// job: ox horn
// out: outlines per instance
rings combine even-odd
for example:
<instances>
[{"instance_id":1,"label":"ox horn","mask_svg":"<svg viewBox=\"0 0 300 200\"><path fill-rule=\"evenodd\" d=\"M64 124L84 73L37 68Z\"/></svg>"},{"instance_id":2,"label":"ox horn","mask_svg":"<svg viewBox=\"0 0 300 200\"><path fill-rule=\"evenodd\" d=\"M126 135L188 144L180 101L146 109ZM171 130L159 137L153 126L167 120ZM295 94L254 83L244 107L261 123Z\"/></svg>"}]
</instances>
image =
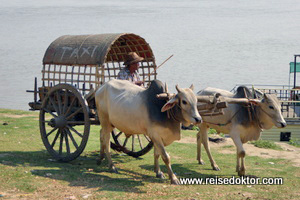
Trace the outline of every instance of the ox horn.
<instances>
[{"instance_id":1,"label":"ox horn","mask_svg":"<svg viewBox=\"0 0 300 200\"><path fill-rule=\"evenodd\" d=\"M178 84L176 84L176 89L178 93L182 92L182 91L178 86Z\"/></svg>"},{"instance_id":2,"label":"ox horn","mask_svg":"<svg viewBox=\"0 0 300 200\"><path fill-rule=\"evenodd\" d=\"M194 85L192 83L191 86L189 87L193 92L194 88Z\"/></svg>"},{"instance_id":3,"label":"ox horn","mask_svg":"<svg viewBox=\"0 0 300 200\"><path fill-rule=\"evenodd\" d=\"M165 93L168 93L168 87L166 81L165 84Z\"/></svg>"}]
</instances>

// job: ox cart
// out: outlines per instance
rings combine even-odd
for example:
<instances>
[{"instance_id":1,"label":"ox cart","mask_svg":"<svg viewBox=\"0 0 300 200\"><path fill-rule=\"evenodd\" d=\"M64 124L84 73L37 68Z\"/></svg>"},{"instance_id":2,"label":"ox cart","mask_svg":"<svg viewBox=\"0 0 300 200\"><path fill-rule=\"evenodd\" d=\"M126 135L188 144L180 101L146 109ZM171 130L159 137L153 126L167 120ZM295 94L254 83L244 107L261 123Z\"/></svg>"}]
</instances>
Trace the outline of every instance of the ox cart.
<instances>
[{"instance_id":1,"label":"ox cart","mask_svg":"<svg viewBox=\"0 0 300 200\"><path fill-rule=\"evenodd\" d=\"M41 80L42 84L39 88L35 77L34 90L28 92L34 92L34 101L29 103L31 110L40 110L39 120L40 131L43 142L47 150L54 159L61 161L70 161L78 157L83 151L87 143L90 131L90 125L99 125L94 97L94 91L107 81L111 79L117 78L118 73L121 69L128 53L133 51L144 58L139 71L142 80L147 85L157 77L155 58L151 48L147 42L141 37L135 34L122 33L118 34L76 35L70 35L62 36L53 41L47 49L43 58L42 75ZM116 150L121 151L131 156L138 157L146 153L152 148L153 144L147 136L126 137L120 132L112 132L112 136L111 147Z\"/></svg>"},{"instance_id":2,"label":"ox cart","mask_svg":"<svg viewBox=\"0 0 300 200\"><path fill-rule=\"evenodd\" d=\"M139 74L147 87L153 79L154 81L157 77L155 58L152 50L148 43L141 37L135 34L129 33L122 33L118 34L76 35L71 35L61 36L50 44L46 51L43 59L41 83L39 88L35 77L34 86L34 90L26 90L34 94L34 101L29 103L30 110L37 110L40 112L39 119L40 132L42 140L47 150L53 158L59 161L70 161L75 159L83 152L88 140L91 125L100 125L97 115L94 94L97 89L103 84L111 79L117 78L118 73L122 68L128 52L135 52L144 59L141 63ZM113 131L112 133L111 148L115 150L123 152L134 157L138 157L147 153L153 146L153 144L148 136L144 135L133 135L129 137L122 133ZM222 108L226 107L226 103L217 101L217 96L211 97L199 97L199 102L207 102L198 107L201 115L217 115L222 114Z\"/></svg>"}]
</instances>

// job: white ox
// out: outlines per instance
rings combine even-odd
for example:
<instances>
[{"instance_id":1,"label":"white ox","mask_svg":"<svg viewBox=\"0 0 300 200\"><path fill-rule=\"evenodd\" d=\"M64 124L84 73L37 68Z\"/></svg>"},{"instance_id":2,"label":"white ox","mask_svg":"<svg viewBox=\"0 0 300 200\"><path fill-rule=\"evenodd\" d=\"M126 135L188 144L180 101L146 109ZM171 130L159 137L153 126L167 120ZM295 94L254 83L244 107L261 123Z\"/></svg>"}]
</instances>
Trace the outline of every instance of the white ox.
<instances>
[{"instance_id":1,"label":"white ox","mask_svg":"<svg viewBox=\"0 0 300 200\"><path fill-rule=\"evenodd\" d=\"M211 163L213 170L220 170L212 157L209 146L207 132L208 128L216 129L219 132L230 135L237 149L237 159L236 170L240 176L245 175L245 165L244 160L246 154L242 144L252 140L258 140L263 129L271 129L274 125L279 128L285 127L286 123L281 113L281 107L280 103L275 95L266 94L262 94L260 100L249 102L254 104L254 110L249 115L249 110L245 105L239 104L229 104L228 108L224 108L224 115L214 116L203 116L203 123L199 125L200 130L197 135L197 159L200 164L204 164L201 158L201 143L203 144ZM219 92L221 96L233 98L240 98L251 97L251 93L248 88L242 86L237 89L236 94L223 90L214 88L207 88L197 93L197 95L211 95ZM244 95L246 91L247 96Z\"/></svg>"},{"instance_id":2,"label":"white ox","mask_svg":"<svg viewBox=\"0 0 300 200\"><path fill-rule=\"evenodd\" d=\"M194 86L184 89L180 89L177 85L176 88L179 93L168 101L156 98L156 95L164 92L164 88L161 82L157 80L153 81L148 89L137 86L126 80L111 80L98 89L95 95L95 99L99 118L102 126L100 133L100 140L101 144L99 165L105 154L108 160L109 168L116 172L117 171L111 159L110 150L110 136L112 129L117 128L127 135L138 134L145 134L150 137L154 144L154 168L157 177L164 178L164 176L160 169L158 161L160 155L168 168L168 174L172 184L179 184L179 181L171 169L170 158L164 147L170 144L175 140L179 140L181 123L188 125L192 123L200 123L202 119L199 114L197 108L197 99L192 90ZM170 112L171 117L169 119L166 111Z\"/></svg>"}]
</instances>

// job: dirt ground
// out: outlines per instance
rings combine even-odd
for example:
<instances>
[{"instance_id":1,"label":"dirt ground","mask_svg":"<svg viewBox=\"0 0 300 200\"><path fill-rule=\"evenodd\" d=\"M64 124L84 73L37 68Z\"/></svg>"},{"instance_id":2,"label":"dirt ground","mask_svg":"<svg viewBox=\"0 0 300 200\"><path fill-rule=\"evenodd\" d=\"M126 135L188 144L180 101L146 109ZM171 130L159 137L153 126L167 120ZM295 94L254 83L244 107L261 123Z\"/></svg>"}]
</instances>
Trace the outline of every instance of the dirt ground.
<instances>
[{"instance_id":1,"label":"dirt ground","mask_svg":"<svg viewBox=\"0 0 300 200\"><path fill-rule=\"evenodd\" d=\"M2 114L3 117L11 118L15 118L30 117L35 117L38 115L30 114L24 114L20 115L14 114Z\"/></svg>"},{"instance_id":2,"label":"dirt ground","mask_svg":"<svg viewBox=\"0 0 300 200\"><path fill-rule=\"evenodd\" d=\"M245 144L243 145L246 152L246 155L253 156L258 156L264 158L277 158L281 159L283 158L291 161L293 165L293 166L300 167L300 148L293 146L283 142L274 142L279 145L284 150L277 150L260 148L256 147L252 144ZM233 142L231 138L225 138L225 141L223 142L218 143L210 142L210 148L220 150L219 152L221 152L227 154L234 154L236 153L236 149ZM183 138L179 141L177 142L182 143L196 143L196 138L188 137L187 138ZM229 146L231 145L235 148L222 148L225 146Z\"/></svg>"}]
</instances>

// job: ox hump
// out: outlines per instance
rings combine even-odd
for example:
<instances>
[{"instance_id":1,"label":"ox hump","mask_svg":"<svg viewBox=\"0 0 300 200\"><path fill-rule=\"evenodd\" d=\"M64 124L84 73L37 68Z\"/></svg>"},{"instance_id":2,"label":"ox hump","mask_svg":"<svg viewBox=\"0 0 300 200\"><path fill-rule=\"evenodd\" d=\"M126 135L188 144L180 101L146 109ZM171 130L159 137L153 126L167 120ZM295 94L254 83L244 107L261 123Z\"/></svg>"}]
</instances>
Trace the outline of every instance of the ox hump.
<instances>
[{"instance_id":1,"label":"ox hump","mask_svg":"<svg viewBox=\"0 0 300 200\"><path fill-rule=\"evenodd\" d=\"M222 89L210 87L208 87L204 89L199 91L198 93L197 91L197 95L214 95L215 93L219 93L222 95L220 96L233 97L234 94L228 91Z\"/></svg>"}]
</instances>

